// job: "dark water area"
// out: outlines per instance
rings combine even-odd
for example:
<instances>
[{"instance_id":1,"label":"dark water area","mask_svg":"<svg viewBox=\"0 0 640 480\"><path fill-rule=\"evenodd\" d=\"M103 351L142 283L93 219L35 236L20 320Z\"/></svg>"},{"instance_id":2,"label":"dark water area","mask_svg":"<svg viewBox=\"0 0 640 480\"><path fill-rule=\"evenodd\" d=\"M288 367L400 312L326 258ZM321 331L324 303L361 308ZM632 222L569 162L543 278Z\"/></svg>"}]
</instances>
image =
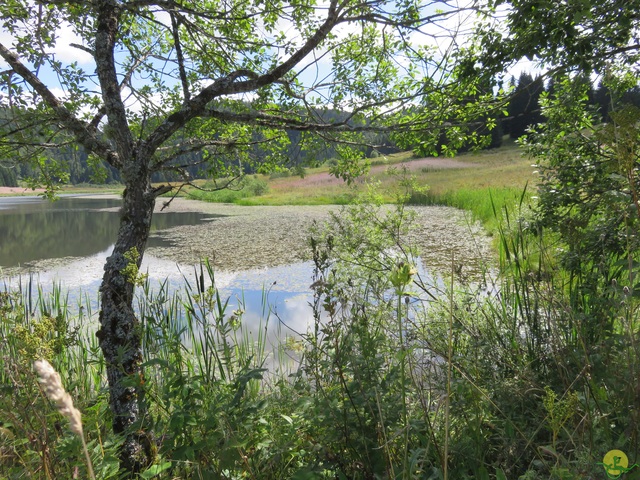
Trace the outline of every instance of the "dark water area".
<instances>
[{"instance_id":1,"label":"dark water area","mask_svg":"<svg viewBox=\"0 0 640 480\"><path fill-rule=\"evenodd\" d=\"M80 196L65 196L54 202L35 197L0 197L0 267L7 268L21 266L35 261L68 257L86 257L108 249L116 237L119 225L119 208L122 200L111 198L84 198ZM156 232L182 225L194 225L214 217L195 212L165 212L154 214L148 246L169 246Z\"/></svg>"}]
</instances>

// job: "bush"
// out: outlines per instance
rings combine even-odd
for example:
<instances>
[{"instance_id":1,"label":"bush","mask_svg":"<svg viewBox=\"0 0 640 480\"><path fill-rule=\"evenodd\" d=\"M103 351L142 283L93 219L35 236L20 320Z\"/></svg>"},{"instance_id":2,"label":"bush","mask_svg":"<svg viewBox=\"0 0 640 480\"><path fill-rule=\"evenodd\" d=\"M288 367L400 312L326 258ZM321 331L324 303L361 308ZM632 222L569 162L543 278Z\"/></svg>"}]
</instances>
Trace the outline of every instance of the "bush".
<instances>
[{"instance_id":1,"label":"bush","mask_svg":"<svg viewBox=\"0 0 640 480\"><path fill-rule=\"evenodd\" d=\"M286 178L290 177L292 173L289 169L283 169L281 170L272 172L269 176L270 179L285 178Z\"/></svg>"}]
</instances>

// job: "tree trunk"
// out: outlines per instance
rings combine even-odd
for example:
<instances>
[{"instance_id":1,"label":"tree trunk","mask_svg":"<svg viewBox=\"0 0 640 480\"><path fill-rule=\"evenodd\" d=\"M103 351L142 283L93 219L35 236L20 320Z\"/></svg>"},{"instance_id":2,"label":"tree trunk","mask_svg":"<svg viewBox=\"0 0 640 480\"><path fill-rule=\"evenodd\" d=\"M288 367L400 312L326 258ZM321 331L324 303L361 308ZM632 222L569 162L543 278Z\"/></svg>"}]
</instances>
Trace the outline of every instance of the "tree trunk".
<instances>
[{"instance_id":1,"label":"tree trunk","mask_svg":"<svg viewBox=\"0 0 640 480\"><path fill-rule=\"evenodd\" d=\"M141 363L142 359L141 326L132 307L135 286L130 274L125 274L125 268L132 262L139 268L145 249L150 229L156 194L150 186L147 172L140 172L133 178L125 179L125 189L119 230L113 252L106 262L100 291L101 297L100 328L97 334L105 358L110 394L110 406L113 416L113 433L125 435L125 439L121 452L121 466L131 472L138 472L151 461L148 441L144 442L145 436L139 421L144 417ZM137 258L133 262L132 255L137 250Z\"/></svg>"}]
</instances>

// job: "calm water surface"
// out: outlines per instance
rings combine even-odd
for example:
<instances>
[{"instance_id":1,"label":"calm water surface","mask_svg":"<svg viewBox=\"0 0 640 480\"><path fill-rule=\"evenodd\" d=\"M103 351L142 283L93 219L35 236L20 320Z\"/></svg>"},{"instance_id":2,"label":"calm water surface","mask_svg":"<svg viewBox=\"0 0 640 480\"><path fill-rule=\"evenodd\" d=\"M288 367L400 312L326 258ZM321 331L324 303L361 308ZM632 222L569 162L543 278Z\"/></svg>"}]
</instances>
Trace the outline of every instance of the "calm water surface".
<instances>
[{"instance_id":1,"label":"calm water surface","mask_svg":"<svg viewBox=\"0 0 640 480\"><path fill-rule=\"evenodd\" d=\"M70 305L77 304L79 298L88 299L95 311L97 307L98 291L106 259L112 250L118 227L120 200L111 198L98 199L79 196L68 196L52 202L35 197L0 197L0 269L22 267L20 277L4 277L0 271L0 282L16 286L20 281L24 286L30 278L48 293L56 282L69 292ZM230 297L229 312L244 303L244 322L253 330L257 330L268 312L274 313L292 329L304 332L312 314L308 303L312 300L310 289L312 265L308 262L265 269L217 273L216 284L223 294ZM145 254L141 270L147 273L153 287L167 280L171 292L180 289L186 280L195 285L196 277L194 265L182 265ZM204 221L215 221L215 216L194 212L154 213L149 246L171 246L158 235L162 231L176 226L197 224ZM29 274L30 267L38 266L38 273ZM272 321L270 327L276 331L279 322ZM42 269L43 261L52 267ZM265 291L268 304L264 305Z\"/></svg>"},{"instance_id":2,"label":"calm water surface","mask_svg":"<svg viewBox=\"0 0 640 480\"><path fill-rule=\"evenodd\" d=\"M24 266L39 260L89 256L109 249L116 237L118 229L120 200L111 198L98 199L79 196L68 196L52 202L36 197L0 197L0 268ZM183 213L169 212L154 214L149 246L163 246L167 245L155 233L175 226L196 224L214 217L192 212Z\"/></svg>"},{"instance_id":3,"label":"calm water surface","mask_svg":"<svg viewBox=\"0 0 640 480\"><path fill-rule=\"evenodd\" d=\"M80 303L89 303L94 313L98 308L98 292L106 259L111 252L118 228L120 200L111 198L99 199L74 196L62 198L53 203L34 197L0 197L0 285L40 285L46 295L56 283L68 292L69 304L72 310ZM216 272L215 281L222 296L229 298L228 313L242 305L245 312L243 317L244 325L254 333L264 327L265 319L269 316L268 335L273 342L286 335L305 332L313 317L310 305L313 266L310 261L275 267L231 272ZM151 287L157 291L160 284L166 282L170 293L183 288L186 282L197 285L198 268L151 256L146 253L140 270L148 274ZM165 246L181 248L164 242L159 233L174 226L197 224L206 221L215 221L215 216L198 213L154 213L149 246ZM23 267L19 276L3 276L1 268ZM431 277L420 267L420 274L425 281ZM30 273L30 267L37 267L37 273Z\"/></svg>"}]
</instances>

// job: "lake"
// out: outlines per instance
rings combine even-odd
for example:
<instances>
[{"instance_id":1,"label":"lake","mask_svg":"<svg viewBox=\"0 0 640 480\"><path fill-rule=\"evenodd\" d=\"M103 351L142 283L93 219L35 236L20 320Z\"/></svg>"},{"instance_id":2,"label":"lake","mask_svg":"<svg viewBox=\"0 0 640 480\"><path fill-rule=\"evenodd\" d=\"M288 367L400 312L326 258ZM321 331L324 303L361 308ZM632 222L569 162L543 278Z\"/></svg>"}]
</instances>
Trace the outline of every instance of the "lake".
<instances>
[{"instance_id":1,"label":"lake","mask_svg":"<svg viewBox=\"0 0 640 480\"><path fill-rule=\"evenodd\" d=\"M202 258L209 258L216 266L216 284L222 295L230 297L230 312L244 300L244 324L254 332L262 325L266 312L272 312L293 331L304 332L313 315L310 308L313 265L309 261L308 235L310 226L327 220L330 210L340 210L337 206L244 207L176 199L167 211L154 213L150 238L141 269L147 273L152 287L166 280L170 290L181 288L186 281L196 285L196 266ZM98 291L106 258L110 254L117 232L121 199L107 196L67 196L53 203L34 197L0 197L0 278L14 286L31 278L48 292L56 282L69 291L70 306L77 305L79 298L89 298L93 311L97 311ZM448 207L412 207L418 220L409 240L420 248L424 265L418 265L424 281L433 284L437 283L426 271L450 271L452 253L466 272L482 270L483 259L489 257L490 245L480 227L469 221L464 212ZM270 325L272 336L283 327L273 316ZM267 291L268 306L262 305Z\"/></svg>"},{"instance_id":2,"label":"lake","mask_svg":"<svg viewBox=\"0 0 640 480\"><path fill-rule=\"evenodd\" d=\"M101 198L77 196L65 196L54 202L47 201L37 197L0 197L0 268L4 269L22 266L28 267L38 261L68 257L85 257L110 249L118 231L120 199L114 198ZM155 233L178 225L194 225L213 217L196 212L169 212L154 216L149 246L164 246L168 243Z\"/></svg>"},{"instance_id":3,"label":"lake","mask_svg":"<svg viewBox=\"0 0 640 480\"><path fill-rule=\"evenodd\" d=\"M80 298L88 298L95 312L98 305L98 290L102 277L104 264L113 247L118 228L120 199L114 198L98 198L86 196L66 196L53 203L37 197L0 197L0 278L8 285L27 284L30 278L46 292L50 292L55 282L68 291L70 306L74 307ZM311 315L309 304L312 298L309 286L311 282L312 266L311 262L296 262L287 265L216 272L216 285L224 296L230 296L229 311L235 309L242 300L244 307L244 322L253 331L263 323L265 314L264 293L268 293L268 308L294 330L304 332ZM148 246L151 252L155 248L181 250L167 234L172 228L197 225L220 218L225 215L188 211L154 213ZM140 271L148 273L151 287L167 280L171 291L181 288L186 280L195 285L196 275L194 265L161 258L146 253Z\"/></svg>"}]
</instances>

